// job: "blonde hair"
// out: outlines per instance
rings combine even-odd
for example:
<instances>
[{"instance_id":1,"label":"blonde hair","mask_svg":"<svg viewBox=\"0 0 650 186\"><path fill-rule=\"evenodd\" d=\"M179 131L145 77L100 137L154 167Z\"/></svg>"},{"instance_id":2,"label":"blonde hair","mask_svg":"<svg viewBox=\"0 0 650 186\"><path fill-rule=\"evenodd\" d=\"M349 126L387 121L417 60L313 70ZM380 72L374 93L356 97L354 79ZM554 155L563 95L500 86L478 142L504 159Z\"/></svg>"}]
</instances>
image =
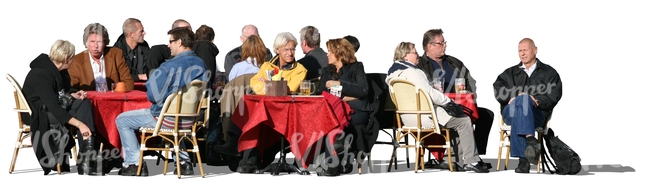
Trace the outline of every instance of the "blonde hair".
<instances>
[{"instance_id":1,"label":"blonde hair","mask_svg":"<svg viewBox=\"0 0 650 186\"><path fill-rule=\"evenodd\" d=\"M59 64L65 62L65 60L70 58L74 56L75 52L75 46L70 42L66 40L56 40L52 45L50 50L49 57L55 64Z\"/></svg>"},{"instance_id":2,"label":"blonde hair","mask_svg":"<svg viewBox=\"0 0 650 186\"><path fill-rule=\"evenodd\" d=\"M411 49L413 49L415 48L415 44L410 42L401 42L396 48L394 52L394 57L393 61L403 61L405 56L409 53L410 53Z\"/></svg>"}]
</instances>

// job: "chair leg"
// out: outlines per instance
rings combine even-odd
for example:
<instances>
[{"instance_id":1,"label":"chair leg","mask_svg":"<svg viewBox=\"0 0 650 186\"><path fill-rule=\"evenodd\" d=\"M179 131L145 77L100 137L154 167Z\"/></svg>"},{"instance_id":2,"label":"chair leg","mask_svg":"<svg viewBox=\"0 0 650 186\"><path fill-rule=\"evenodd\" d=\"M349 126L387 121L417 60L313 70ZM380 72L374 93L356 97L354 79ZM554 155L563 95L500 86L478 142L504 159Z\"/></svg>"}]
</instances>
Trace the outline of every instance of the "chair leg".
<instances>
[{"instance_id":1,"label":"chair leg","mask_svg":"<svg viewBox=\"0 0 650 186\"><path fill-rule=\"evenodd\" d=\"M542 171L541 170L540 168L542 163L541 164L541 159L542 155L540 153L538 160L536 168L537 166L537 172L538 174ZM537 141L538 139L538 144L541 148L543 144L542 143L542 137L543 137L541 132L538 132L538 136ZM541 149L539 152L541 153Z\"/></svg>"},{"instance_id":2,"label":"chair leg","mask_svg":"<svg viewBox=\"0 0 650 186\"><path fill-rule=\"evenodd\" d=\"M416 172L417 174L418 170L419 157L418 157L420 153L419 154L420 148L416 146L415 150L416 152L415 151L416 156L414 170L415 174Z\"/></svg>"},{"instance_id":3,"label":"chair leg","mask_svg":"<svg viewBox=\"0 0 650 186\"><path fill-rule=\"evenodd\" d=\"M502 148L504 144L504 131L502 131L504 130L500 131L500 138L498 152L497 160L496 171L499 171L500 167L501 160L502 154Z\"/></svg>"},{"instance_id":4,"label":"chair leg","mask_svg":"<svg viewBox=\"0 0 650 186\"><path fill-rule=\"evenodd\" d=\"M406 164L407 168L410 168L410 158L408 148L405 148L406 154ZM408 135L407 134L404 138L405 144L406 145L410 144L408 142ZM395 167L396 169L398 168L396 167ZM397 164L396 165L397 167Z\"/></svg>"},{"instance_id":5,"label":"chair leg","mask_svg":"<svg viewBox=\"0 0 650 186\"><path fill-rule=\"evenodd\" d=\"M202 177L203 179L205 176L202 164L201 156L199 151L197 139L193 132L193 134L192 137L194 145L193 150L194 151L197 158L196 159L198 162L199 169Z\"/></svg>"},{"instance_id":6,"label":"chair leg","mask_svg":"<svg viewBox=\"0 0 650 186\"><path fill-rule=\"evenodd\" d=\"M78 159L77 158L77 145L76 145L74 146L73 146L72 150L72 154L71 158L75 160L76 163Z\"/></svg>"},{"instance_id":7,"label":"chair leg","mask_svg":"<svg viewBox=\"0 0 650 186\"><path fill-rule=\"evenodd\" d=\"M450 154L451 151L452 153L451 146L452 145L448 145L450 146L447 146L447 150L448 162L447 160L450 170L450 172L454 172L454 166L452 164L451 152ZM446 132L446 136L445 141L446 139L446 144L450 144L450 134L449 130L445 130Z\"/></svg>"},{"instance_id":8,"label":"chair leg","mask_svg":"<svg viewBox=\"0 0 650 186\"><path fill-rule=\"evenodd\" d=\"M506 152L505 161L505 165L504 170L508 170L509 161L510 153L510 145L506 146Z\"/></svg>"},{"instance_id":9,"label":"chair leg","mask_svg":"<svg viewBox=\"0 0 650 186\"><path fill-rule=\"evenodd\" d=\"M374 173L373 168L373 166L371 158L371 153L369 153L367 157L368 165L367 163L368 167L369 173Z\"/></svg>"},{"instance_id":10,"label":"chair leg","mask_svg":"<svg viewBox=\"0 0 650 186\"><path fill-rule=\"evenodd\" d=\"M390 160L389 165L387 171L388 172L392 171L391 170L391 167L394 161L396 162L394 163L397 164L396 156L396 153L397 147L394 147L393 150ZM396 167L397 165L395 165L395 170L396 169L398 168Z\"/></svg>"},{"instance_id":11,"label":"chair leg","mask_svg":"<svg viewBox=\"0 0 650 186\"><path fill-rule=\"evenodd\" d=\"M163 171L163 175L167 175L166 174L168 170L168 167L169 163L168 165L170 155L169 154L169 150L165 150L165 155L163 156L165 156L163 168L164 169ZM165 148L168 149L169 149L169 147L168 143L165 143Z\"/></svg>"},{"instance_id":12,"label":"chair leg","mask_svg":"<svg viewBox=\"0 0 650 186\"><path fill-rule=\"evenodd\" d=\"M397 141L397 131L396 133L397 129L395 128L393 128L393 141L394 139L397 143L398 146L400 143L401 142ZM397 164L396 162L394 169L397 170ZM408 150L407 152L407 157L408 155ZM397 158L395 154L395 159ZM390 170L390 165L389 168Z\"/></svg>"},{"instance_id":13,"label":"chair leg","mask_svg":"<svg viewBox=\"0 0 650 186\"><path fill-rule=\"evenodd\" d=\"M180 146L179 140L177 135L174 135L174 144L173 144L175 155L176 153L176 162L175 160L177 175L178 179L180 179L182 174L180 164L181 160L180 153L180 149L179 144Z\"/></svg>"},{"instance_id":14,"label":"chair leg","mask_svg":"<svg viewBox=\"0 0 650 186\"><path fill-rule=\"evenodd\" d=\"M22 139L23 132L21 131L19 131L16 146L15 146L13 155L12 160L9 171L10 174L14 171L15 165L20 148L22 148L22 144L23 138Z\"/></svg>"}]
</instances>

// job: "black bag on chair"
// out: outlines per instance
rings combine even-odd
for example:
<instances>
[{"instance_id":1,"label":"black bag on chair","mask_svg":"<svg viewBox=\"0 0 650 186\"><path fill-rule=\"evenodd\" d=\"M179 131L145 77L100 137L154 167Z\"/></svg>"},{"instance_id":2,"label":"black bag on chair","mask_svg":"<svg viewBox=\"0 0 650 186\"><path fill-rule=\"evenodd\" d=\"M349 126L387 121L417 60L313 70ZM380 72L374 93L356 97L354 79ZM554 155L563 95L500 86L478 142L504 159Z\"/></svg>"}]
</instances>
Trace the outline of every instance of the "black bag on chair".
<instances>
[{"instance_id":1,"label":"black bag on chair","mask_svg":"<svg viewBox=\"0 0 650 186\"><path fill-rule=\"evenodd\" d=\"M544 155L542 158L543 163L548 167L551 174L568 175L574 175L580 172L582 167L580 162L581 160L578 154L555 135L553 130L549 128L547 133L544 137L546 147L542 149ZM552 160L551 164L556 171L552 171L548 165L549 161L549 154Z\"/></svg>"}]
</instances>

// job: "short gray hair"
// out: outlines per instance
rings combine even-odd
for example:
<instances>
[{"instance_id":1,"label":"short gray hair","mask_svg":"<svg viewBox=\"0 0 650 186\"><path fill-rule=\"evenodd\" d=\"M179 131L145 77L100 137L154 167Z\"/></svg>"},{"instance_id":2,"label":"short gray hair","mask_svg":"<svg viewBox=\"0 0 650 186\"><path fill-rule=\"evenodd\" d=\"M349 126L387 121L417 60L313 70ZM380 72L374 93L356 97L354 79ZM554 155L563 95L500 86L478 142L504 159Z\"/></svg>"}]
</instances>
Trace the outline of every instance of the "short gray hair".
<instances>
[{"instance_id":1,"label":"short gray hair","mask_svg":"<svg viewBox=\"0 0 650 186\"><path fill-rule=\"evenodd\" d=\"M135 32L137 28L135 27L136 23L140 23L141 25L141 21L139 19L133 18L129 18L124 21L122 29L124 34L125 33Z\"/></svg>"},{"instance_id":2,"label":"short gray hair","mask_svg":"<svg viewBox=\"0 0 650 186\"><path fill-rule=\"evenodd\" d=\"M300 38L301 42L306 42L308 46L312 48L316 48L320 47L320 34L318 29L312 26L306 26L300 30Z\"/></svg>"}]
</instances>

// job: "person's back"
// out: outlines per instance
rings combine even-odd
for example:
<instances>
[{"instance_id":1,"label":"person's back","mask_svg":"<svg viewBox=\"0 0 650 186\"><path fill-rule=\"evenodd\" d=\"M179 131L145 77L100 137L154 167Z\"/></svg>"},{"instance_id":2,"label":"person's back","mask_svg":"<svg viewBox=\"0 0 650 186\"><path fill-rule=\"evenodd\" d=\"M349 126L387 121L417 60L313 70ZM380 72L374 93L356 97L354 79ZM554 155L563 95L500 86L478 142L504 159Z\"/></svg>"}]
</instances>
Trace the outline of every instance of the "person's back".
<instances>
[{"instance_id":1,"label":"person's back","mask_svg":"<svg viewBox=\"0 0 650 186\"><path fill-rule=\"evenodd\" d=\"M224 60L224 69L227 76L229 75L234 65L243 60L242 57L242 46L239 46L234 48L227 53ZM242 44L251 36L254 35L259 36L258 30L256 26L252 25L247 25L242 28L242 34L240 37ZM268 48L266 48L267 52L267 56L265 60L257 60L261 62L264 61L272 60L270 59L274 56Z\"/></svg>"}]
</instances>

